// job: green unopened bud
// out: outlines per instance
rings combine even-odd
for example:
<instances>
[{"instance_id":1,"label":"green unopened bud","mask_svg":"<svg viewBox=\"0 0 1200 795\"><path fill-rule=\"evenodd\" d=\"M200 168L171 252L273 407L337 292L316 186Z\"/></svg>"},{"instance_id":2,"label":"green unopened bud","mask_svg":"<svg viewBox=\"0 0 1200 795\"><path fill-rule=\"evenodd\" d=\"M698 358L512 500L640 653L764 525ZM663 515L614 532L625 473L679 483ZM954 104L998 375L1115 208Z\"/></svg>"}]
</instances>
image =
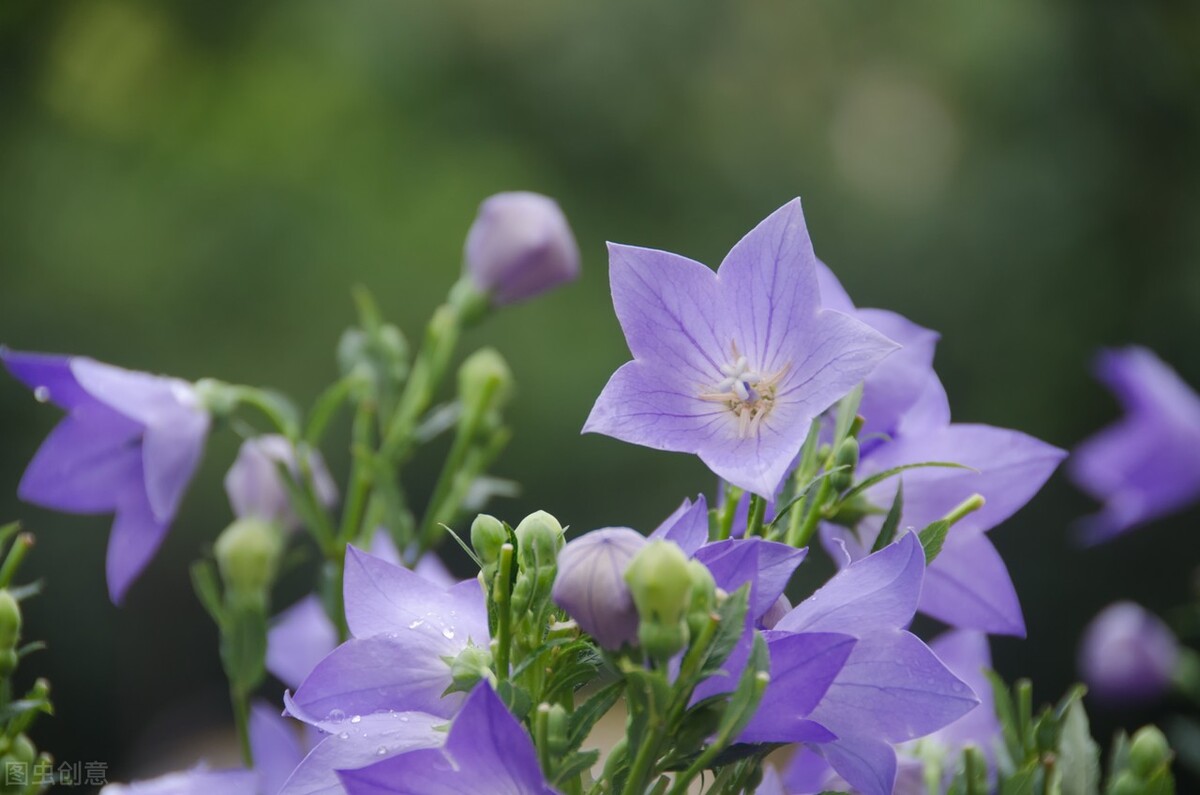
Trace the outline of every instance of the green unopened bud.
<instances>
[{"instance_id":1,"label":"green unopened bud","mask_svg":"<svg viewBox=\"0 0 1200 795\"><path fill-rule=\"evenodd\" d=\"M686 647L689 637L689 629L685 618L691 603L693 582L686 555L675 543L664 541L654 541L647 544L636 556L625 573L625 577L639 614L638 641L650 655L657 658L669 657Z\"/></svg>"},{"instance_id":2,"label":"green unopened bud","mask_svg":"<svg viewBox=\"0 0 1200 795\"><path fill-rule=\"evenodd\" d=\"M219 536L214 546L214 552L223 582L228 590L238 596L262 599L276 576L283 545L281 530L276 525L254 518L243 518L233 523Z\"/></svg>"},{"instance_id":3,"label":"green unopened bud","mask_svg":"<svg viewBox=\"0 0 1200 795\"><path fill-rule=\"evenodd\" d=\"M338 344L337 358L340 369L344 376L359 370L369 373L373 378L390 383L400 383L408 374L409 347L406 339L397 327L389 324L383 324L370 331L352 328L344 332Z\"/></svg>"},{"instance_id":4,"label":"green unopened bud","mask_svg":"<svg viewBox=\"0 0 1200 795\"><path fill-rule=\"evenodd\" d=\"M507 363L500 353L491 348L482 348L469 356L460 367L458 374L459 397L465 408L479 405L486 410L502 407L508 400L511 394L513 378Z\"/></svg>"},{"instance_id":5,"label":"green unopened bud","mask_svg":"<svg viewBox=\"0 0 1200 795\"><path fill-rule=\"evenodd\" d=\"M522 568L540 568L554 565L558 552L564 544L564 530L556 518L544 511L537 511L524 518L514 531L518 544L518 555Z\"/></svg>"},{"instance_id":6,"label":"green unopened bud","mask_svg":"<svg viewBox=\"0 0 1200 795\"><path fill-rule=\"evenodd\" d=\"M652 658L660 660L670 658L685 648L690 640L690 631L688 623L682 620L672 623L659 623L642 620L639 624L638 631L638 639L640 647Z\"/></svg>"},{"instance_id":7,"label":"green unopened bud","mask_svg":"<svg viewBox=\"0 0 1200 795\"><path fill-rule=\"evenodd\" d=\"M499 559L501 548L508 540L508 535L502 522L495 517L485 514L479 514L471 525L470 538L472 547L482 563L486 566L496 563Z\"/></svg>"},{"instance_id":8,"label":"green unopened bud","mask_svg":"<svg viewBox=\"0 0 1200 795\"><path fill-rule=\"evenodd\" d=\"M1130 771L1123 771L1112 781L1107 791L1107 795L1144 795L1146 783L1140 779Z\"/></svg>"},{"instance_id":9,"label":"green unopened bud","mask_svg":"<svg viewBox=\"0 0 1200 795\"><path fill-rule=\"evenodd\" d=\"M1148 779L1170 761L1172 754L1168 741L1160 730L1154 726L1146 726L1137 731L1133 737L1130 748L1130 770L1143 780Z\"/></svg>"},{"instance_id":10,"label":"green unopened bud","mask_svg":"<svg viewBox=\"0 0 1200 795\"><path fill-rule=\"evenodd\" d=\"M8 590L0 590L0 678L7 678L11 676L18 664L18 657L16 650L19 644L22 620L22 616L18 602Z\"/></svg>"},{"instance_id":11,"label":"green unopened bud","mask_svg":"<svg viewBox=\"0 0 1200 795\"><path fill-rule=\"evenodd\" d=\"M848 467L834 472L829 476L831 486L839 492L848 488L853 484L854 470L859 461L860 448L857 439L853 437L847 437L840 445L834 460L834 467Z\"/></svg>"},{"instance_id":12,"label":"green unopened bud","mask_svg":"<svg viewBox=\"0 0 1200 795\"><path fill-rule=\"evenodd\" d=\"M560 704L555 704L550 707L547 719L547 739L550 752L555 755L561 755L570 749L570 717L565 708Z\"/></svg>"},{"instance_id":13,"label":"green unopened bud","mask_svg":"<svg viewBox=\"0 0 1200 795\"><path fill-rule=\"evenodd\" d=\"M469 645L451 662L452 691L461 692L470 692L480 680L486 679L492 680L493 674L491 668L493 661L492 653L485 647Z\"/></svg>"},{"instance_id":14,"label":"green unopened bud","mask_svg":"<svg viewBox=\"0 0 1200 795\"><path fill-rule=\"evenodd\" d=\"M688 561L688 572L692 583L691 594L691 599L686 618L691 636L697 636L709 621L712 613L716 606L716 585L711 573L705 565L693 559Z\"/></svg>"}]
</instances>

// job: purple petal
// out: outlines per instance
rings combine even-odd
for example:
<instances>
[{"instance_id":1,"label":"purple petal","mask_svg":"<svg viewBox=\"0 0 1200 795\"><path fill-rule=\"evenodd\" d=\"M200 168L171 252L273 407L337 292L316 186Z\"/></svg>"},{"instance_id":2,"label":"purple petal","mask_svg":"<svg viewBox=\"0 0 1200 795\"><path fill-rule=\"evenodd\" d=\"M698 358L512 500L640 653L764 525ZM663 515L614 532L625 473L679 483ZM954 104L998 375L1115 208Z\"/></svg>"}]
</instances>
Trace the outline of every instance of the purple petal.
<instances>
[{"instance_id":1,"label":"purple petal","mask_svg":"<svg viewBox=\"0 0 1200 795\"><path fill-rule=\"evenodd\" d=\"M785 788L781 777L778 771L773 765L768 764L763 766L763 773L761 782L755 791L755 795L790 795Z\"/></svg>"},{"instance_id":2,"label":"purple petal","mask_svg":"<svg viewBox=\"0 0 1200 795\"><path fill-rule=\"evenodd\" d=\"M751 583L750 616L755 619L760 618L773 606L785 590L792 575L805 557L807 550L794 548L784 544L753 538L749 539L730 539L705 545L695 552L695 558L710 570L718 587L732 593L747 583Z\"/></svg>"},{"instance_id":3,"label":"purple petal","mask_svg":"<svg viewBox=\"0 0 1200 795\"><path fill-rule=\"evenodd\" d=\"M950 671L970 687L980 699L979 705L962 717L932 735L938 742L958 750L971 743L981 749L989 758L993 760L1000 735L1000 726L995 713L992 687L984 672L993 667L987 637L983 632L956 630L942 634L930 643L930 648Z\"/></svg>"},{"instance_id":4,"label":"purple petal","mask_svg":"<svg viewBox=\"0 0 1200 795\"><path fill-rule=\"evenodd\" d=\"M168 774L158 778L129 784L109 784L101 789L101 795L211 795L216 792L225 795L259 795L257 778L252 771L240 770L211 771L202 765L192 770Z\"/></svg>"},{"instance_id":5,"label":"purple petal","mask_svg":"<svg viewBox=\"0 0 1200 795\"><path fill-rule=\"evenodd\" d=\"M913 403L904 413L900 420L893 436L902 437L919 435L942 428L950 424L951 417L948 397L942 384L936 377L926 381L922 390Z\"/></svg>"},{"instance_id":6,"label":"purple petal","mask_svg":"<svg viewBox=\"0 0 1200 795\"><path fill-rule=\"evenodd\" d=\"M700 444L714 438L729 438L731 423L736 423L725 408L698 398L703 388L662 377L656 365L648 361L636 360L624 364L613 374L598 398L583 428L583 433L600 433L631 443L662 450L696 453Z\"/></svg>"},{"instance_id":7,"label":"purple petal","mask_svg":"<svg viewBox=\"0 0 1200 795\"><path fill-rule=\"evenodd\" d=\"M125 369L86 358L73 358L70 362L71 371L80 386L95 399L135 421L146 426L162 424L169 425L178 418L181 409L201 411L193 386L182 380Z\"/></svg>"},{"instance_id":8,"label":"purple petal","mask_svg":"<svg viewBox=\"0 0 1200 795\"><path fill-rule=\"evenodd\" d=\"M897 765L895 751L887 743L865 737L843 737L835 742L821 746L822 753L839 775L849 783L860 795L892 795L896 779Z\"/></svg>"},{"instance_id":9,"label":"purple petal","mask_svg":"<svg viewBox=\"0 0 1200 795\"><path fill-rule=\"evenodd\" d=\"M907 436L880 447L862 462L862 472L864 476L900 465L928 461L948 461L971 467L976 471L948 468L922 468L904 472L904 507L903 524L919 528L939 519L976 492L985 498L986 504L957 523L955 529L988 530L1002 522L1022 507L1037 493L1065 456L1064 451L1020 432L985 425L955 424L918 436ZM880 505L889 505L896 491L898 480L893 478L868 491L872 501Z\"/></svg>"},{"instance_id":10,"label":"purple petal","mask_svg":"<svg viewBox=\"0 0 1200 795\"><path fill-rule=\"evenodd\" d=\"M260 701L253 704L249 720L249 736L254 762L254 768L259 778L261 795L276 795L305 755L299 741L298 725L279 716L279 710Z\"/></svg>"},{"instance_id":11,"label":"purple petal","mask_svg":"<svg viewBox=\"0 0 1200 795\"><path fill-rule=\"evenodd\" d=\"M181 409L174 412L170 422L147 426L143 444L143 458L146 492L155 515L162 521L170 521L174 516L201 459L210 423L209 414L199 410Z\"/></svg>"},{"instance_id":12,"label":"purple petal","mask_svg":"<svg viewBox=\"0 0 1200 795\"><path fill-rule=\"evenodd\" d=\"M818 259L816 263L816 275L820 297L820 306L850 315L855 314L856 309L855 305L844 287L829 267L823 262Z\"/></svg>"},{"instance_id":13,"label":"purple petal","mask_svg":"<svg viewBox=\"0 0 1200 795\"><path fill-rule=\"evenodd\" d=\"M650 364L652 379L646 385L652 389L665 380L678 387L696 384L707 386L722 380L720 355L729 350L732 338L722 317L716 274L706 266L681 256L657 250L609 244L610 277L614 307L633 356Z\"/></svg>"},{"instance_id":14,"label":"purple petal","mask_svg":"<svg viewBox=\"0 0 1200 795\"><path fill-rule=\"evenodd\" d=\"M0 347L0 359L11 374L23 383L41 399L47 400L67 411L95 401L77 382L71 370L72 357L11 351Z\"/></svg>"},{"instance_id":15,"label":"purple petal","mask_svg":"<svg viewBox=\"0 0 1200 795\"><path fill-rule=\"evenodd\" d=\"M1136 346L1102 352L1096 363L1097 376L1115 393L1129 413L1163 413L1169 415L1172 421L1182 425L1200 424L1200 398L1178 375L1174 370L1147 348Z\"/></svg>"},{"instance_id":16,"label":"purple petal","mask_svg":"<svg viewBox=\"0 0 1200 795\"><path fill-rule=\"evenodd\" d=\"M317 595L310 595L297 602L277 616L268 633L266 664L268 670L290 688L297 689L317 664L337 646L337 632Z\"/></svg>"},{"instance_id":17,"label":"purple petal","mask_svg":"<svg viewBox=\"0 0 1200 795\"><path fill-rule=\"evenodd\" d=\"M106 563L107 581L111 600L117 605L121 604L128 588L153 557L163 541L169 525L157 520L143 491L129 488L118 500L116 515L108 541Z\"/></svg>"},{"instance_id":18,"label":"purple petal","mask_svg":"<svg viewBox=\"0 0 1200 795\"><path fill-rule=\"evenodd\" d=\"M829 763L818 752L806 747L800 747L792 758L784 772L785 791L787 795L813 795L832 789L830 779L834 777Z\"/></svg>"},{"instance_id":19,"label":"purple petal","mask_svg":"<svg viewBox=\"0 0 1200 795\"><path fill-rule=\"evenodd\" d=\"M437 588L424 578L412 571L371 556L350 546L346 556L344 597L347 622L352 634L360 638L386 633L427 634L464 645L469 638L477 645L486 645L489 639L487 631L486 605L478 588L456 591Z\"/></svg>"},{"instance_id":20,"label":"purple petal","mask_svg":"<svg viewBox=\"0 0 1200 795\"><path fill-rule=\"evenodd\" d=\"M137 444L142 427L101 406L93 404L82 406L59 423L43 443L26 470L18 489L21 500L56 510L80 513L99 513L113 511L121 494L132 489L140 489L142 477L141 457Z\"/></svg>"},{"instance_id":21,"label":"purple petal","mask_svg":"<svg viewBox=\"0 0 1200 795\"><path fill-rule=\"evenodd\" d=\"M729 317L736 319L739 349L760 372L775 372L786 366L797 366L796 353L810 348L820 299L815 271L816 259L804 220L800 199L795 199L769 215L738 242L724 259L717 273L722 288L725 310ZM717 340L718 345L709 351L724 351L728 346L728 340Z\"/></svg>"},{"instance_id":22,"label":"purple petal","mask_svg":"<svg viewBox=\"0 0 1200 795\"><path fill-rule=\"evenodd\" d=\"M920 326L893 312L875 309L858 310L854 316L890 339L900 344L902 348L886 358L867 376L859 412L865 419L861 438L876 434L895 435L905 414L920 400L932 381L937 382L932 363L939 334Z\"/></svg>"},{"instance_id":23,"label":"purple petal","mask_svg":"<svg viewBox=\"0 0 1200 795\"><path fill-rule=\"evenodd\" d=\"M1025 626L1019 601L1005 564L986 535L981 532L956 527L949 533L942 551L927 571L919 605L921 611L951 626L1004 635L1025 636Z\"/></svg>"},{"instance_id":24,"label":"purple petal","mask_svg":"<svg viewBox=\"0 0 1200 795\"><path fill-rule=\"evenodd\" d=\"M503 792L507 795L554 795L555 791L547 784L541 772L532 742L522 726L507 710L487 683L476 686L451 728L449 737L442 752L422 751L404 754L360 770L341 772L341 779L349 795L376 795L381 792L401 795L472 795Z\"/></svg>"},{"instance_id":25,"label":"purple petal","mask_svg":"<svg viewBox=\"0 0 1200 795\"><path fill-rule=\"evenodd\" d=\"M326 724L329 734L297 766L278 795L345 795L336 771L365 767L399 754L415 752L419 749L438 748L447 736L436 728L445 725L445 718L417 712L386 713L362 715L356 724L351 718L335 724Z\"/></svg>"},{"instance_id":26,"label":"purple petal","mask_svg":"<svg viewBox=\"0 0 1200 795\"><path fill-rule=\"evenodd\" d=\"M907 626L915 612L920 593L925 567L924 551L915 534L907 533L895 543L848 566L830 579L826 584L779 621L774 629L795 632L844 632L859 637L878 630L891 630Z\"/></svg>"},{"instance_id":27,"label":"purple petal","mask_svg":"<svg viewBox=\"0 0 1200 795\"><path fill-rule=\"evenodd\" d=\"M650 534L649 538L655 540L666 540L675 542L689 557L693 556L700 547L708 541L708 528L709 522L707 502L704 495L698 495L695 501L685 499L679 507Z\"/></svg>"},{"instance_id":28,"label":"purple petal","mask_svg":"<svg viewBox=\"0 0 1200 795\"><path fill-rule=\"evenodd\" d=\"M771 658L770 680L762 704L771 706L759 710L739 738L742 742L828 742L836 738L822 725L805 719L818 705L850 656L857 641L852 636L829 633L772 633L765 633Z\"/></svg>"},{"instance_id":29,"label":"purple petal","mask_svg":"<svg viewBox=\"0 0 1200 795\"><path fill-rule=\"evenodd\" d=\"M860 638L849 658L817 708L808 716L842 737L874 737L891 742L905 741L928 734L950 724L970 711L979 701L969 687L949 672L923 642L907 631L893 630L873 633Z\"/></svg>"},{"instance_id":30,"label":"purple petal","mask_svg":"<svg viewBox=\"0 0 1200 795\"><path fill-rule=\"evenodd\" d=\"M296 717L307 722L320 721L331 715L371 714L380 710L417 711L448 717L454 714L462 702L462 694L441 695L451 683L450 666L441 657L456 657L466 646L465 639L446 639L439 633L410 631L395 635L379 635L363 639L351 639L337 648L315 667L291 699L299 711L288 710Z\"/></svg>"}]
</instances>

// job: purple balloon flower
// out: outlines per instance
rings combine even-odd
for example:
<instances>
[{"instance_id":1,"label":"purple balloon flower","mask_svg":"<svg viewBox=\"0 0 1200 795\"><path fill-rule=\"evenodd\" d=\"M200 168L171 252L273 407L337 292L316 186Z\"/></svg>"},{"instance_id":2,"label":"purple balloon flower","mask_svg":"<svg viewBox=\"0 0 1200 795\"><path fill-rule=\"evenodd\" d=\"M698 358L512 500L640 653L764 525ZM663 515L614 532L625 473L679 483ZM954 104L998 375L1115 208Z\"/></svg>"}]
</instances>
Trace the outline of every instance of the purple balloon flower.
<instances>
[{"instance_id":1,"label":"purple balloon flower","mask_svg":"<svg viewBox=\"0 0 1200 795\"><path fill-rule=\"evenodd\" d=\"M543 776L532 741L519 721L512 716L488 683L480 683L472 692L451 727L444 747L403 753L360 770L344 770L338 772L348 795L478 795L482 793L505 793L509 795L558 795Z\"/></svg>"},{"instance_id":2,"label":"purple balloon flower","mask_svg":"<svg viewBox=\"0 0 1200 795\"><path fill-rule=\"evenodd\" d=\"M596 432L648 447L696 454L718 475L741 488L770 498L802 444L812 419L853 389L896 345L866 325L842 313L821 308L813 252L798 198L776 211L742 239L727 256L716 273L698 262L667 252L610 244L610 274L614 306L634 359L617 370L606 385L584 427L584 432Z\"/></svg>"},{"instance_id":3,"label":"purple balloon flower","mask_svg":"<svg viewBox=\"0 0 1200 795\"><path fill-rule=\"evenodd\" d=\"M1096 365L1097 375L1115 394L1127 413L1123 419L1082 443L1074 453L1070 474L1074 481L1093 497L1104 502L1103 510L1082 523L1083 538L1090 543L1102 542L1139 525L1179 510L1200 499L1200 397L1166 364L1152 352L1140 346L1102 352Z\"/></svg>"},{"instance_id":4,"label":"purple balloon flower","mask_svg":"<svg viewBox=\"0 0 1200 795\"><path fill-rule=\"evenodd\" d=\"M1118 705L1132 705L1152 702L1162 697L1170 688L1180 654L1178 641L1167 626L1157 617L1133 602L1123 601L1108 606L1095 617L1084 632L1079 651L1079 669L1092 694L1101 701Z\"/></svg>"},{"instance_id":5,"label":"purple balloon flower","mask_svg":"<svg viewBox=\"0 0 1200 795\"><path fill-rule=\"evenodd\" d=\"M926 572L920 610L954 627L1021 636L1025 633L1022 611L1007 568L985 533L1024 506L1040 489L1066 455L1064 451L1020 432L979 424L951 423L948 398L931 365L937 334L884 310L855 309L832 273L821 270L822 298L826 304L847 311L901 343L905 348L886 360L866 379L860 412L865 418L859 476L863 478L901 465L933 461L954 462L972 469L926 468L903 473L904 503L900 526L920 529L937 520L977 492L985 498L986 506L960 520L949 534L943 550ZM827 547L842 546L854 560L868 553L883 522L878 515L861 521L857 535L830 524L821 530ZM892 478L867 491L867 498L885 510L894 500L900 479ZM830 548L836 562L844 558L840 550Z\"/></svg>"},{"instance_id":6,"label":"purple balloon flower","mask_svg":"<svg viewBox=\"0 0 1200 795\"><path fill-rule=\"evenodd\" d=\"M477 217L469 230L465 245L466 272L476 288L489 295L494 304L505 305L532 297L578 277L580 268L578 247L565 216L557 203L548 197L533 192L509 192L493 195L481 204Z\"/></svg>"},{"instance_id":7,"label":"purple balloon flower","mask_svg":"<svg viewBox=\"0 0 1200 795\"><path fill-rule=\"evenodd\" d=\"M473 579L448 587L439 587L413 572L348 546L346 560L344 595L347 624L353 637L336 648L314 668L293 696L288 712L309 722L340 715L364 715L388 710L425 712L445 718L455 714L463 701L462 693L441 696L452 683L450 666L443 658L455 658L469 645L486 647L489 643L486 604L478 581Z\"/></svg>"},{"instance_id":8,"label":"purple balloon flower","mask_svg":"<svg viewBox=\"0 0 1200 795\"><path fill-rule=\"evenodd\" d=\"M970 688L952 673L921 640L906 630L916 610L924 573L924 552L914 533L907 533L897 542L846 567L778 622L775 630L763 634L772 647L796 633L845 634L857 640L843 666L807 719L827 729L836 739L808 741L849 784L867 795L889 795L897 776L897 762L893 744L927 735L953 723L980 703ZM769 741L770 732L761 730L759 720L771 720L774 710L757 714L745 734L751 741Z\"/></svg>"},{"instance_id":9,"label":"purple balloon flower","mask_svg":"<svg viewBox=\"0 0 1200 795\"><path fill-rule=\"evenodd\" d=\"M27 468L17 491L21 499L40 506L71 513L116 513L109 541L106 568L110 596L117 605L160 546L200 460L211 421L192 384L182 380L131 371L85 358L2 351L0 358L11 373L29 387L39 400L51 402L67 411L67 415L49 435Z\"/></svg>"},{"instance_id":10,"label":"purple balloon flower","mask_svg":"<svg viewBox=\"0 0 1200 795\"><path fill-rule=\"evenodd\" d=\"M634 558L647 542L645 537L631 528L604 528L584 534L565 545L558 557L558 568L552 591L552 600L605 649L619 649L622 645L636 643L639 618L632 594L625 580L625 573Z\"/></svg>"}]
</instances>

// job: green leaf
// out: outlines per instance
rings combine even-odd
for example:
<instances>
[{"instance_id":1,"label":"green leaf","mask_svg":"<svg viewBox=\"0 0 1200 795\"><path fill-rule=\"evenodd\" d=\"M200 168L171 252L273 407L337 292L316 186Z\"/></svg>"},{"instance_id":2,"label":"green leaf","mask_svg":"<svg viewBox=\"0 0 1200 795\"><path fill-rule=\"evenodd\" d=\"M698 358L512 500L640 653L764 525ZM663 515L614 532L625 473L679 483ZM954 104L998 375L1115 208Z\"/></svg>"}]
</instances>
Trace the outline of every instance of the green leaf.
<instances>
[{"instance_id":1,"label":"green leaf","mask_svg":"<svg viewBox=\"0 0 1200 795\"><path fill-rule=\"evenodd\" d=\"M888 469L867 478L854 485L841 496L841 501L845 501L879 483L907 470L913 469L934 467L964 469L974 471L978 471L968 466L952 462L929 461L902 465Z\"/></svg>"},{"instance_id":2,"label":"green leaf","mask_svg":"<svg viewBox=\"0 0 1200 795\"><path fill-rule=\"evenodd\" d=\"M585 752L573 751L566 755L559 765L554 777L554 784L561 787L578 775L588 770L598 761L600 754L599 750L590 750Z\"/></svg>"},{"instance_id":3,"label":"green leaf","mask_svg":"<svg viewBox=\"0 0 1200 795\"><path fill-rule=\"evenodd\" d=\"M760 632L755 631L751 653L734 692L718 726L718 736L734 738L741 732L753 717L763 693L764 686L759 677L769 672L770 662L768 648Z\"/></svg>"},{"instance_id":4,"label":"green leaf","mask_svg":"<svg viewBox=\"0 0 1200 795\"><path fill-rule=\"evenodd\" d=\"M772 528L784 518L791 510L797 504L808 496L814 486L818 484L823 480L836 473L850 469L849 465L841 465L825 470L802 486L796 493L782 508L777 511L775 516L766 526Z\"/></svg>"},{"instance_id":5,"label":"green leaf","mask_svg":"<svg viewBox=\"0 0 1200 795\"><path fill-rule=\"evenodd\" d=\"M749 584L746 584L733 593L718 607L719 623L709 649L708 655L699 671L699 679L702 680L717 672L735 648L745 629L745 618L748 610Z\"/></svg>"},{"instance_id":6,"label":"green leaf","mask_svg":"<svg viewBox=\"0 0 1200 795\"><path fill-rule=\"evenodd\" d=\"M1061 733L1057 755L1063 795L1095 795L1099 790L1101 774L1100 765L1100 749L1091 736L1088 718L1081 701L1076 697L1069 702L1061 724Z\"/></svg>"},{"instance_id":7,"label":"green leaf","mask_svg":"<svg viewBox=\"0 0 1200 795\"><path fill-rule=\"evenodd\" d=\"M847 437L854 422L863 396L863 384L860 383L838 403L833 440L834 450Z\"/></svg>"},{"instance_id":8,"label":"green leaf","mask_svg":"<svg viewBox=\"0 0 1200 795\"><path fill-rule=\"evenodd\" d=\"M879 551L891 544L896 535L903 509L903 481L898 486L896 495L879 533L872 547L872 552Z\"/></svg>"},{"instance_id":9,"label":"green leaf","mask_svg":"<svg viewBox=\"0 0 1200 795\"><path fill-rule=\"evenodd\" d=\"M617 680L598 690L574 711L569 717L568 742L568 750L578 749L589 735L595 725L615 704L620 698L625 688L625 681Z\"/></svg>"},{"instance_id":10,"label":"green leaf","mask_svg":"<svg viewBox=\"0 0 1200 795\"><path fill-rule=\"evenodd\" d=\"M924 550L927 565L931 564L941 552L952 523L944 518L931 523L920 531L918 535Z\"/></svg>"},{"instance_id":11,"label":"green leaf","mask_svg":"<svg viewBox=\"0 0 1200 795\"><path fill-rule=\"evenodd\" d=\"M193 563L190 572L194 590L201 604L219 627L225 622L224 609L216 572L211 562L204 560Z\"/></svg>"},{"instance_id":12,"label":"green leaf","mask_svg":"<svg viewBox=\"0 0 1200 795\"><path fill-rule=\"evenodd\" d=\"M1024 761L1025 753L1020 728L1017 722L1015 705L1007 685L1001 677L993 671L989 670L985 673L992 687L995 710L1001 729L1008 755L1015 765Z\"/></svg>"}]
</instances>

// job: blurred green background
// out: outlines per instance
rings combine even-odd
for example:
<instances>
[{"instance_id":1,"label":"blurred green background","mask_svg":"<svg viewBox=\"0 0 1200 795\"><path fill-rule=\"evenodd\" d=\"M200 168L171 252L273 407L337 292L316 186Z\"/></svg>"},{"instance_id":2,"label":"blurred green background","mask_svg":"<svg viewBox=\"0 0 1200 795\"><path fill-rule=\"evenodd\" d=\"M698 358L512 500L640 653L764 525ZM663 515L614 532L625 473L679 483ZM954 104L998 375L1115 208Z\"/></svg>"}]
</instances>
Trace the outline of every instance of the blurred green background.
<instances>
[{"instance_id":1,"label":"blurred green background","mask_svg":"<svg viewBox=\"0 0 1200 795\"><path fill-rule=\"evenodd\" d=\"M604 240L666 248L714 265L743 233L791 196L802 195L815 246L861 305L889 307L944 333L938 360L957 418L1018 428L1067 448L1116 416L1116 405L1087 372L1096 346L1136 341L1153 347L1195 385L1200 382L1200 20L1195 4L1164 2L861 3L688 0L193 3L5 0L0 14L0 340L16 348L79 353L133 368L279 387L307 404L334 375L333 345L354 316L348 287L363 282L412 340L457 274L464 235L481 198L503 189L533 189L557 197L575 226L586 270L579 284L499 314L465 341L496 346L509 358L520 387L510 414L517 436L496 469L521 481L525 495L492 506L509 520L542 506L577 530L619 523L648 530L686 495L713 487L698 461L577 433L601 385L628 355L608 299ZM22 518L39 538L26 575L45 577L46 593L28 605L27 636L49 642L21 671L51 677L59 710L34 735L61 760L106 760L114 778L190 763L171 751L201 726L219 734L228 721L213 629L192 595L186 567L230 518L219 481L237 446L232 433L217 435L166 546L118 611L107 600L102 573L108 518L60 516L19 504L14 493L22 468L59 416L9 379L0 384L0 518ZM1059 473L1028 509L994 533L1026 605L1030 638L994 644L1005 675L1034 675L1041 699L1057 697L1074 675L1074 647L1084 621L1112 598L1131 597L1159 609L1185 600L1198 554L1196 509L1100 549L1077 551L1068 541L1070 521L1092 508ZM1096 712L1101 734L1155 715ZM410 487L425 495L433 475L417 467ZM327 458L344 473L345 453L331 447Z\"/></svg>"}]
</instances>

